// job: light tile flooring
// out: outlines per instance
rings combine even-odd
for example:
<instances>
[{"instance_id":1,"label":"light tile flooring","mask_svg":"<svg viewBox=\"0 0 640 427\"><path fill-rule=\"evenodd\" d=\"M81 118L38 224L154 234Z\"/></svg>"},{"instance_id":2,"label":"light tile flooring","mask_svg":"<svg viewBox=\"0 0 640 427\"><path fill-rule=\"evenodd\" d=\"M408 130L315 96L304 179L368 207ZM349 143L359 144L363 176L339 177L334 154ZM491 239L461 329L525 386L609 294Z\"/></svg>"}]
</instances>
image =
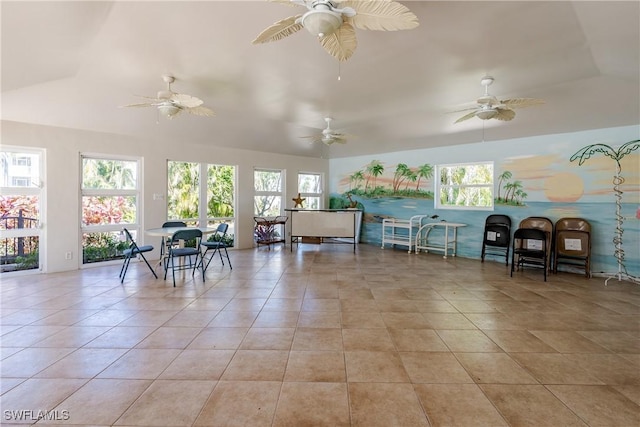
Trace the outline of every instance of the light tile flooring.
<instances>
[{"instance_id":1,"label":"light tile flooring","mask_svg":"<svg viewBox=\"0 0 640 427\"><path fill-rule=\"evenodd\" d=\"M171 281L155 280L142 262L133 265L123 286L118 282L119 265L71 272L1 279L2 425L33 423L43 416L36 424L146 426L506 426L640 426L640 286L626 282L610 281L565 273L550 276L545 284L540 270L528 269L511 277L502 263L442 257L434 254L409 255L404 251L361 245L355 255L349 245L302 245L293 251L281 247L231 251L233 271L213 261L204 282L187 274L173 287Z\"/></svg>"}]
</instances>

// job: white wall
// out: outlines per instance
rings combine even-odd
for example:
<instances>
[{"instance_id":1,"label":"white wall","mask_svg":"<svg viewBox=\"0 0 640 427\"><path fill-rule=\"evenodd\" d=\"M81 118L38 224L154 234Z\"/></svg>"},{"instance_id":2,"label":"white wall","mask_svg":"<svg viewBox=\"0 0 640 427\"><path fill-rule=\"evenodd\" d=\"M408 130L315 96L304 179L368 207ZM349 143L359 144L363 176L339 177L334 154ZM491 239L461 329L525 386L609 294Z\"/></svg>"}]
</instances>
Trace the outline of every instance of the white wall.
<instances>
[{"instance_id":1,"label":"white wall","mask_svg":"<svg viewBox=\"0 0 640 427\"><path fill-rule=\"evenodd\" d=\"M7 145L46 148L46 168L45 187L47 202L46 218L44 218L43 231L46 245L44 265L47 273L77 269L81 266L80 245L80 153L90 153L135 156L143 158L143 190L141 229L160 226L166 219L166 200L153 200L153 193L167 194L166 165L167 160L233 165L237 166L235 246L240 249L253 247L253 168L258 167L286 170L286 193L283 207L294 207L291 199L297 195L297 171L310 171L323 173L328 177L328 161L324 159L292 156L216 147L213 141L211 146L190 144L188 140L175 142L172 147L149 140L143 140L117 135L2 121L2 143ZM159 242L141 234L140 243L149 243L159 247ZM64 253L73 250L73 260L65 260Z\"/></svg>"}]
</instances>

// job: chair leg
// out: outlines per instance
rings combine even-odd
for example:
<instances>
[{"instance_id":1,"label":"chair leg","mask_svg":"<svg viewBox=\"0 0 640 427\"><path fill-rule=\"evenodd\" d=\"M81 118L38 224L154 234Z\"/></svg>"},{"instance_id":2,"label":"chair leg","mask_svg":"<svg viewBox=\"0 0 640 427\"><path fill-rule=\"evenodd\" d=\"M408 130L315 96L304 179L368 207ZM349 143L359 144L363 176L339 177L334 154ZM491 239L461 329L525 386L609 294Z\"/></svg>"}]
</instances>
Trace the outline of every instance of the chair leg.
<instances>
[{"instance_id":1,"label":"chair leg","mask_svg":"<svg viewBox=\"0 0 640 427\"><path fill-rule=\"evenodd\" d=\"M126 256L119 276L121 278L121 282L122 284L124 280L127 272L131 257L130 256Z\"/></svg>"},{"instance_id":2,"label":"chair leg","mask_svg":"<svg viewBox=\"0 0 640 427\"><path fill-rule=\"evenodd\" d=\"M210 263L215 255L215 254L218 249L219 248L214 248L212 253L209 259L204 268L206 270L208 267ZM209 248L208 247L204 254L203 257L203 263L204 261L204 255L206 255L207 252L209 252Z\"/></svg>"},{"instance_id":3,"label":"chair leg","mask_svg":"<svg viewBox=\"0 0 640 427\"><path fill-rule=\"evenodd\" d=\"M218 248L218 251L221 262L221 263L224 267L224 263L222 255L221 250L222 249Z\"/></svg>"},{"instance_id":4,"label":"chair leg","mask_svg":"<svg viewBox=\"0 0 640 427\"><path fill-rule=\"evenodd\" d=\"M232 269L232 267L228 253L226 246L224 246L225 254L227 258L229 265L230 269Z\"/></svg>"},{"instance_id":5,"label":"chair leg","mask_svg":"<svg viewBox=\"0 0 640 427\"><path fill-rule=\"evenodd\" d=\"M172 273L173 283L173 287L176 287L175 276L175 257L171 257L171 265Z\"/></svg>"},{"instance_id":6,"label":"chair leg","mask_svg":"<svg viewBox=\"0 0 640 427\"><path fill-rule=\"evenodd\" d=\"M145 256L141 253L138 255L140 255L152 273L156 279L158 278L156 273L155 272L153 268L148 261Z\"/></svg>"}]
</instances>

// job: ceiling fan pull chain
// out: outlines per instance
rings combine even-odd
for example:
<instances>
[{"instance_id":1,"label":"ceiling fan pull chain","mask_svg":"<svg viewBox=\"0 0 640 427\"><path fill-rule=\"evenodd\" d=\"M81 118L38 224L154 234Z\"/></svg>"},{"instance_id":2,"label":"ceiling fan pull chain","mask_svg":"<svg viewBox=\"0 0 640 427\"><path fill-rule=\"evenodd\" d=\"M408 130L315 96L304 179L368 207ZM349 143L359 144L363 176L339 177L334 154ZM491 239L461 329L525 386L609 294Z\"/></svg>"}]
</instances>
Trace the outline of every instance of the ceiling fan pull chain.
<instances>
[{"instance_id":1,"label":"ceiling fan pull chain","mask_svg":"<svg viewBox=\"0 0 640 427\"><path fill-rule=\"evenodd\" d=\"M340 81L341 79L341 63L342 62L338 61L338 76L337 80Z\"/></svg>"}]
</instances>

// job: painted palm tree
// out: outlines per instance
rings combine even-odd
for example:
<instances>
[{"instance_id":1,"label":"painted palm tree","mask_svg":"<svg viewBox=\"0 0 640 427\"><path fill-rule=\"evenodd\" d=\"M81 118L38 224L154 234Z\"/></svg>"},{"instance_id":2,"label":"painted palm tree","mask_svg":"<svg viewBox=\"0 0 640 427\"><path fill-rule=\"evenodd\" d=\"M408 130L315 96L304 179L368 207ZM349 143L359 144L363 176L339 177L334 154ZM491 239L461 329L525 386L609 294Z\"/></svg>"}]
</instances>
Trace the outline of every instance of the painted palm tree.
<instances>
[{"instance_id":1,"label":"painted palm tree","mask_svg":"<svg viewBox=\"0 0 640 427\"><path fill-rule=\"evenodd\" d=\"M361 186L359 185L365 180L363 171L360 170L355 172L349 177L350 180L350 190L354 188L357 189ZM352 187L351 185L352 183L353 185Z\"/></svg>"},{"instance_id":2,"label":"painted palm tree","mask_svg":"<svg viewBox=\"0 0 640 427\"><path fill-rule=\"evenodd\" d=\"M498 202L501 198L500 196L500 192L502 185L503 181L507 181L512 178L512 172L508 171L504 171L503 173L499 175L498 180L498 186L497 191L498 189L497 198Z\"/></svg>"},{"instance_id":3,"label":"painted palm tree","mask_svg":"<svg viewBox=\"0 0 640 427\"><path fill-rule=\"evenodd\" d=\"M417 173L413 170L412 169L408 169L405 173L404 177L406 180L405 190L408 190L409 184L417 181L418 177Z\"/></svg>"},{"instance_id":4,"label":"painted palm tree","mask_svg":"<svg viewBox=\"0 0 640 427\"><path fill-rule=\"evenodd\" d=\"M377 178L383 174L384 170L384 166L378 161L375 162L377 163L373 165L372 168L371 172L373 177L373 189L377 188Z\"/></svg>"},{"instance_id":5,"label":"painted palm tree","mask_svg":"<svg viewBox=\"0 0 640 427\"><path fill-rule=\"evenodd\" d=\"M399 190L400 186L407 176L407 172L410 171L408 165L403 163L399 163L396 167L396 171L394 172L393 183L392 187L394 192L396 192Z\"/></svg>"},{"instance_id":6,"label":"painted palm tree","mask_svg":"<svg viewBox=\"0 0 640 427\"><path fill-rule=\"evenodd\" d=\"M374 189L375 187L375 181L377 177L381 174L384 169L382 165L379 160L372 160L365 168L367 175L365 183L365 191L368 189L370 180L372 177L374 180Z\"/></svg>"},{"instance_id":7,"label":"painted palm tree","mask_svg":"<svg viewBox=\"0 0 640 427\"><path fill-rule=\"evenodd\" d=\"M515 200L515 196L518 191L522 191L523 186L521 181L517 180L511 183L510 184L510 192L505 193L505 201L513 201Z\"/></svg>"},{"instance_id":8,"label":"painted palm tree","mask_svg":"<svg viewBox=\"0 0 640 427\"><path fill-rule=\"evenodd\" d=\"M426 179L430 179L433 175L434 171L433 166L429 164L424 164L420 166L416 170L417 176L416 191L418 191L420 187L421 181L422 178Z\"/></svg>"},{"instance_id":9,"label":"painted palm tree","mask_svg":"<svg viewBox=\"0 0 640 427\"><path fill-rule=\"evenodd\" d=\"M604 144L595 144L584 147L570 157L570 161L578 161L580 166L593 155L599 153L611 158L616 162L616 172L612 179L615 196L616 212L616 229L613 241L615 249L614 253L618 266L618 272L614 274L605 281L605 285L612 277L617 277L620 282L623 278L636 283L640 283L640 278L633 276L628 273L624 264L624 254L622 237L623 233L623 226L624 218L621 213L622 196L623 192L619 189L625 180L621 175L622 172L621 167L620 160L630 153L640 148L640 140L633 140L622 145L616 150L609 146Z\"/></svg>"}]
</instances>

